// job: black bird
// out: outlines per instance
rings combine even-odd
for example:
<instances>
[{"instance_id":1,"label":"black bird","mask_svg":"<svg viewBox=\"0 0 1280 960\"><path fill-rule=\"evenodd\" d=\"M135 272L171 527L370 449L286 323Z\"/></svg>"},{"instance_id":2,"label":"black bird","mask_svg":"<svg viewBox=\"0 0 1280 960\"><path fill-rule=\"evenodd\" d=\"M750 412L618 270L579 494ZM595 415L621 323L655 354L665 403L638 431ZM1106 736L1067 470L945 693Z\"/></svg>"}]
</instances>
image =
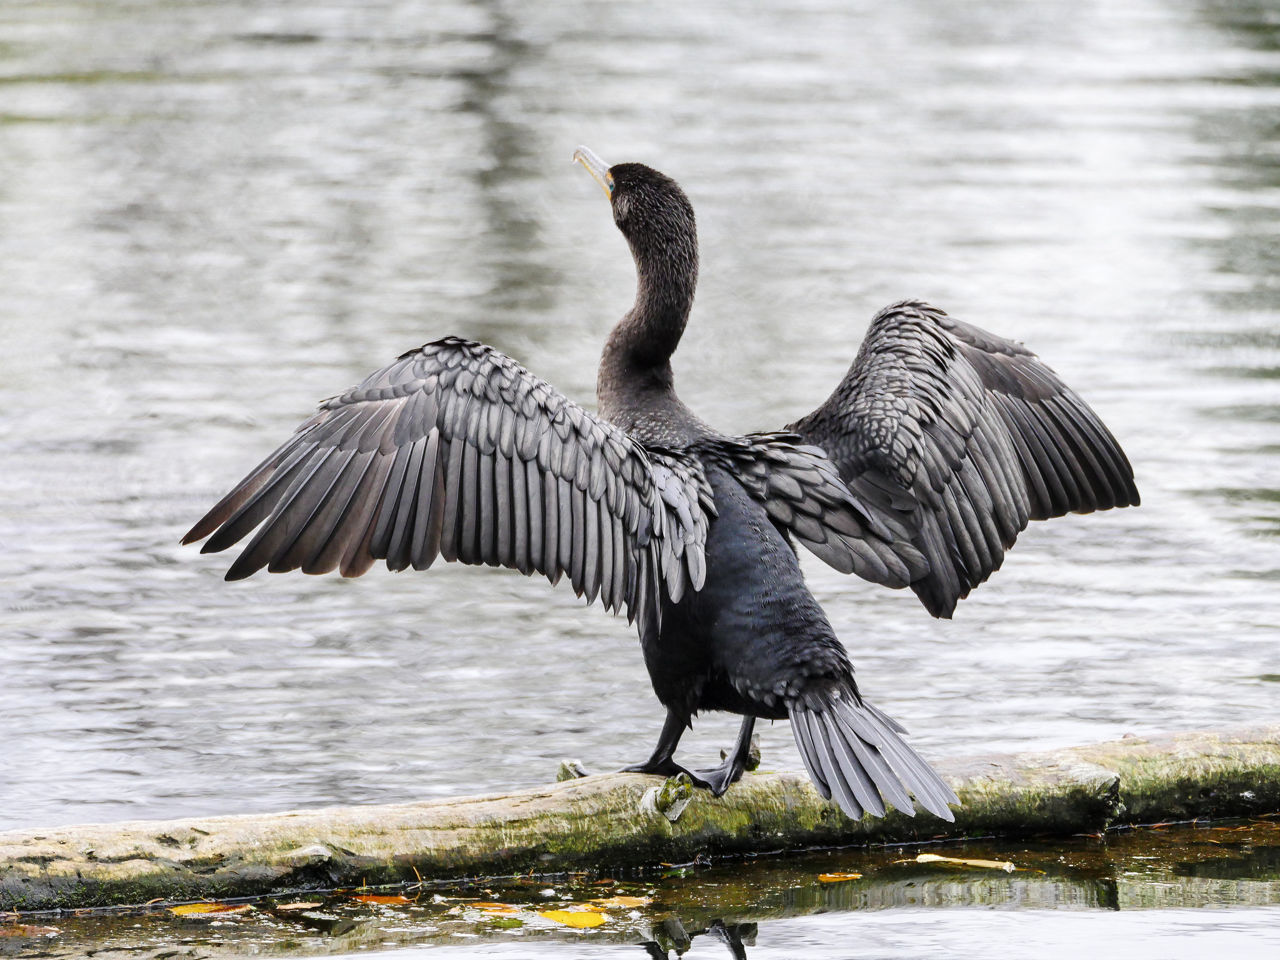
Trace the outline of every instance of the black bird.
<instances>
[{"instance_id":1,"label":"black bird","mask_svg":"<svg viewBox=\"0 0 1280 960\"><path fill-rule=\"evenodd\" d=\"M262 569L360 576L381 558L390 570L425 569L437 558L568 578L576 592L636 621L647 669L667 716L652 757L628 770L665 775L685 773L718 796L743 774L755 718L788 719L811 779L851 817L885 814L886 803L914 815L910 792L927 811L951 821L955 794L902 738L903 728L860 696L848 656L801 576L794 540L835 568L892 587L911 587L934 616L949 617L957 601L991 574L1028 521L1139 503L1131 468L1117 442L1091 409L1028 350L915 301L897 303L875 316L852 368L825 404L781 432L727 436L700 420L676 395L670 363L691 311L698 265L694 212L675 181L642 163L606 165L584 147L574 154L602 186L637 263L636 302L609 335L599 367L597 414L590 413L501 353L477 342L447 336L413 350L321 407L191 529L183 543L209 538L202 551L222 551L259 528L226 574L233 581ZM681 735L699 710L724 710L744 716L735 749L721 767L690 773L672 759Z\"/></svg>"}]
</instances>

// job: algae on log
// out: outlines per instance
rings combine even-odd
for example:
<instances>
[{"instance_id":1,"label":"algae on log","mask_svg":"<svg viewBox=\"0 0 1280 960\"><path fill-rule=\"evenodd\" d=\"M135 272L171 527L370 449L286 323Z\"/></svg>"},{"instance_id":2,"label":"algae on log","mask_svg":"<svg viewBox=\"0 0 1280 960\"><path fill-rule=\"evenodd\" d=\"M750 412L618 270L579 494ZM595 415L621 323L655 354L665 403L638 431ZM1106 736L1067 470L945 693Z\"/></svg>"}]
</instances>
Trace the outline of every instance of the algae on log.
<instances>
[{"instance_id":1,"label":"algae on log","mask_svg":"<svg viewBox=\"0 0 1280 960\"><path fill-rule=\"evenodd\" d=\"M749 774L720 799L697 790L673 822L671 811L643 798L661 780L637 774L605 774L502 795L391 805L329 808L284 813L119 823L0 833L0 910L40 910L269 894L293 889L382 884L413 880L649 865L719 855L811 846L932 840L978 835L1019 836L1097 832L1122 819L1132 822L1244 815L1280 811L1280 730L1280 725L1225 734L1190 733L1145 740L1136 738L1058 752L999 756L936 764L962 800L953 825L926 813L851 820L818 796L803 774Z\"/></svg>"}]
</instances>

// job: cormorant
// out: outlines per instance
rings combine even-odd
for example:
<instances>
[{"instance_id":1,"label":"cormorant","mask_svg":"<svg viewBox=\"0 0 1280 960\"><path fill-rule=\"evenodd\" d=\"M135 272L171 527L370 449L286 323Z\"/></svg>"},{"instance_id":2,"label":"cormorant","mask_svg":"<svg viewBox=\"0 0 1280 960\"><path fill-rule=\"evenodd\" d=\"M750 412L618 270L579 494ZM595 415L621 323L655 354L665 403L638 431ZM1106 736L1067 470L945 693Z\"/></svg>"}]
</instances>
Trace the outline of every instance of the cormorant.
<instances>
[{"instance_id":1,"label":"cormorant","mask_svg":"<svg viewBox=\"0 0 1280 960\"><path fill-rule=\"evenodd\" d=\"M812 782L850 816L883 815L887 804L914 815L910 793L931 813L951 821L955 794L901 736L905 729L859 696L849 657L803 580L793 540L836 568L891 587L910 587L934 616L944 617L996 568L1028 521L1139 503L1126 455L1094 412L1030 351L917 301L898 302L875 316L849 372L821 407L780 431L729 437L702 421L676 396L670 362L691 311L698 265L694 212L676 182L642 163L607 165L582 147L574 154L604 189L636 262L636 302L610 333L600 362L595 415L490 346L452 336L427 343L328 401L196 524L182 542L209 538L202 551L222 551L259 528L225 575L235 581L261 569L360 576L381 558L390 570L425 569L436 559L509 567L556 582L566 574L576 593L636 621L647 669L667 716L652 756L629 770L662 775L685 773L718 796L743 774L755 718L788 719ZM724 710L744 716L734 750L721 767L690 773L672 759L680 737L699 710Z\"/></svg>"}]
</instances>

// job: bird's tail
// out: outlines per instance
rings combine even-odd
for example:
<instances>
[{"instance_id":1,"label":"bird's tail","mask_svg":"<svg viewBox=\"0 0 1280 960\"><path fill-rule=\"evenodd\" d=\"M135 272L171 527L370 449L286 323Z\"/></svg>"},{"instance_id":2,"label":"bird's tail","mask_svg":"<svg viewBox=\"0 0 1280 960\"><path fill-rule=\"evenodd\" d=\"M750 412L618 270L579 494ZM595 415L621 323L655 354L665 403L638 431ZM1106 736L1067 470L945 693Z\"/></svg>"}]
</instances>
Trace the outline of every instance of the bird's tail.
<instances>
[{"instance_id":1,"label":"bird's tail","mask_svg":"<svg viewBox=\"0 0 1280 960\"><path fill-rule=\"evenodd\" d=\"M911 817L916 810L908 792L928 811L949 822L955 819L948 805L960 803L954 792L900 734L907 732L902 726L875 707L853 696L833 697L820 704L798 700L788 707L792 730L809 775L822 797L834 800L847 815L858 820L866 811L878 817L885 814L886 802Z\"/></svg>"}]
</instances>

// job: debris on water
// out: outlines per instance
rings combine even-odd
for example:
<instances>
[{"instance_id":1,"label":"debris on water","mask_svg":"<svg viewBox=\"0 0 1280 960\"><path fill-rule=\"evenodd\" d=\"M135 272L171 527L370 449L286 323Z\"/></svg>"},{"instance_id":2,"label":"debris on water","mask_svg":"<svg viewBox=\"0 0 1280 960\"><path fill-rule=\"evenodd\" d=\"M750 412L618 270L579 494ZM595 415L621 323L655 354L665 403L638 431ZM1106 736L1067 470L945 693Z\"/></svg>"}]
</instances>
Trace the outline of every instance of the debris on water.
<instances>
[{"instance_id":1,"label":"debris on water","mask_svg":"<svg viewBox=\"0 0 1280 960\"><path fill-rule=\"evenodd\" d=\"M619 895L613 897L601 899L596 899L590 902L600 907L607 908L611 907L624 908L637 908L646 906L652 902L652 898L646 897L636 897Z\"/></svg>"},{"instance_id":2,"label":"debris on water","mask_svg":"<svg viewBox=\"0 0 1280 960\"><path fill-rule=\"evenodd\" d=\"M42 955L63 960L94 954L156 959L182 943L217 943L222 951L304 955L365 950L389 944L430 946L457 943L459 938L498 943L517 936L549 939L594 936L618 944L656 943L685 951L696 938L721 939L728 930L749 945L757 925L801 915L884 908L959 905L1043 909L1148 910L1156 908L1280 906L1280 822L1262 817L1251 820L1172 824L1041 843L964 841L905 858L901 846L845 848L771 857L708 861L598 878L592 874L528 875L451 883L419 879L397 887L297 893L295 901L211 902L59 915L57 927L40 926L39 916L0 915L0 936L29 952L28 943L40 938Z\"/></svg>"},{"instance_id":3,"label":"debris on water","mask_svg":"<svg viewBox=\"0 0 1280 960\"><path fill-rule=\"evenodd\" d=\"M555 922L573 928L584 929L597 927L605 924L606 918L602 913L583 907L572 909L539 911L538 915Z\"/></svg>"},{"instance_id":4,"label":"debris on water","mask_svg":"<svg viewBox=\"0 0 1280 960\"><path fill-rule=\"evenodd\" d=\"M175 916L192 917L194 918L243 914L250 912L253 908L251 904L230 904L218 902L197 902L168 907L168 911Z\"/></svg>"},{"instance_id":5,"label":"debris on water","mask_svg":"<svg viewBox=\"0 0 1280 960\"><path fill-rule=\"evenodd\" d=\"M520 907L511 904L495 902L474 902L466 904L468 908L479 910L484 913L493 914L515 914L520 912Z\"/></svg>"},{"instance_id":6,"label":"debris on water","mask_svg":"<svg viewBox=\"0 0 1280 960\"><path fill-rule=\"evenodd\" d=\"M937 863L943 863L980 868L1001 870L1011 873L1017 869L1012 862L981 859L956 858L926 853L921 853L913 860L896 862Z\"/></svg>"},{"instance_id":7,"label":"debris on water","mask_svg":"<svg viewBox=\"0 0 1280 960\"><path fill-rule=\"evenodd\" d=\"M0 923L0 938L11 938L32 939L56 937L61 933L60 929L55 927L5 923Z\"/></svg>"}]
</instances>

